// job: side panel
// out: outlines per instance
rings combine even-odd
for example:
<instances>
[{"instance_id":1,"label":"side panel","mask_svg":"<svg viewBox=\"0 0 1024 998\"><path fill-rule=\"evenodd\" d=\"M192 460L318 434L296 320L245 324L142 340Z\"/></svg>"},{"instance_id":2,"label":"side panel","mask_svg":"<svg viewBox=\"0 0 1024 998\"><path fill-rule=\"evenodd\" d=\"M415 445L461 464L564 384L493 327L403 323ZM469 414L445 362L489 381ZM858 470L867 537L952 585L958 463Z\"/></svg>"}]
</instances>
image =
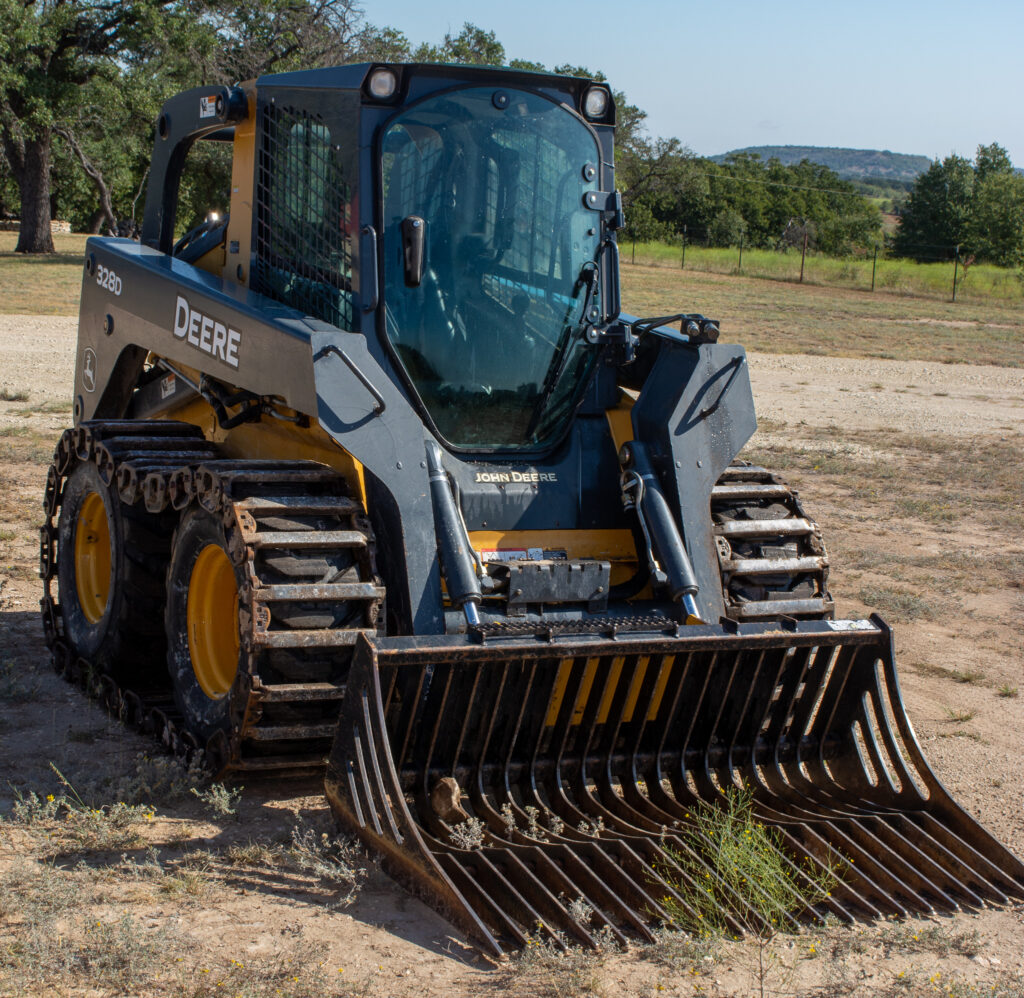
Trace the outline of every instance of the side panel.
<instances>
[{"instance_id":1,"label":"side panel","mask_svg":"<svg viewBox=\"0 0 1024 998\"><path fill-rule=\"evenodd\" d=\"M724 612L719 564L710 524L710 499L713 486L757 428L745 351L740 346L728 344L704 344L697 347L664 340L632 413L635 436L646 444L667 499L676 513L699 588L697 602L706 620L717 620Z\"/></svg>"},{"instance_id":2,"label":"side panel","mask_svg":"<svg viewBox=\"0 0 1024 998\"><path fill-rule=\"evenodd\" d=\"M88 241L80 314L75 390L76 420L121 417L148 350L258 394L278 396L291 408L313 415L316 410L308 327L294 312L131 240L94 238ZM119 359L127 348L135 348L130 364L117 366L117 382L106 390Z\"/></svg>"}]
</instances>

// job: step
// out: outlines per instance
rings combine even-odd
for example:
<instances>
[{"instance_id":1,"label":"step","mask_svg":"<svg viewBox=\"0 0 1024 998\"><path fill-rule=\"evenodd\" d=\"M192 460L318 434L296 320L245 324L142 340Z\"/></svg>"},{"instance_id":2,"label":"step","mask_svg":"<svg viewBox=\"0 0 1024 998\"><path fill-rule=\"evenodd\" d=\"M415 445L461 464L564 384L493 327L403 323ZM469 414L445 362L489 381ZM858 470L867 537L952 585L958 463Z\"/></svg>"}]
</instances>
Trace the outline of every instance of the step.
<instances>
[{"instance_id":1,"label":"step","mask_svg":"<svg viewBox=\"0 0 1024 998\"><path fill-rule=\"evenodd\" d=\"M754 601L738 604L730 608L730 612L742 619L773 617L782 615L789 616L821 615L832 607L832 601L816 597L803 599L785 600Z\"/></svg>"},{"instance_id":2,"label":"step","mask_svg":"<svg viewBox=\"0 0 1024 998\"><path fill-rule=\"evenodd\" d=\"M281 601L373 600L379 600L384 598L386 590L371 583L361 583L301 584L276 584L263 586L253 591L254 598L259 602Z\"/></svg>"},{"instance_id":3,"label":"step","mask_svg":"<svg viewBox=\"0 0 1024 998\"><path fill-rule=\"evenodd\" d=\"M259 646L272 648L352 647L357 641L360 634L364 634L369 637L375 636L377 631L366 629L317 629L297 630L263 631L255 631L252 641Z\"/></svg>"},{"instance_id":4,"label":"step","mask_svg":"<svg viewBox=\"0 0 1024 998\"><path fill-rule=\"evenodd\" d=\"M787 518L785 519L748 520L731 521L715 524L713 530L715 535L739 538L787 535L808 535L813 533L813 525L806 518Z\"/></svg>"},{"instance_id":5,"label":"step","mask_svg":"<svg viewBox=\"0 0 1024 998\"><path fill-rule=\"evenodd\" d=\"M773 575L823 571L828 563L826 558L818 556L780 559L751 559L723 560L721 564L722 571L737 575Z\"/></svg>"},{"instance_id":6,"label":"step","mask_svg":"<svg viewBox=\"0 0 1024 998\"><path fill-rule=\"evenodd\" d=\"M330 683L296 683L292 684L275 684L263 686L259 692L261 703L309 702L326 701L343 699L345 692L344 684L338 685Z\"/></svg>"},{"instance_id":7,"label":"step","mask_svg":"<svg viewBox=\"0 0 1024 998\"><path fill-rule=\"evenodd\" d=\"M268 726L256 726L245 731L243 737L247 740L263 742L272 741L298 741L310 739L333 738L337 725L336 721L302 724Z\"/></svg>"},{"instance_id":8,"label":"step","mask_svg":"<svg viewBox=\"0 0 1024 998\"><path fill-rule=\"evenodd\" d=\"M234 501L235 507L255 514L273 512L297 513L302 512L319 512L346 515L362 511L360 505L353 500L345 497L328 495L319 496L298 495L294 496L254 496Z\"/></svg>"},{"instance_id":9,"label":"step","mask_svg":"<svg viewBox=\"0 0 1024 998\"><path fill-rule=\"evenodd\" d=\"M719 481L726 481L739 479L771 477L772 473L768 469L758 466L737 466L727 468L720 476Z\"/></svg>"},{"instance_id":10,"label":"step","mask_svg":"<svg viewBox=\"0 0 1024 998\"><path fill-rule=\"evenodd\" d=\"M711 495L713 500L726 500L767 499L786 498L792 495L789 489L783 485L771 483L765 484L717 485L713 487Z\"/></svg>"},{"instance_id":11,"label":"step","mask_svg":"<svg viewBox=\"0 0 1024 998\"><path fill-rule=\"evenodd\" d=\"M249 772L253 773L307 770L321 770L325 767L327 760L325 753L311 753L291 756L273 756L242 758L233 763L230 767L230 772Z\"/></svg>"},{"instance_id":12,"label":"step","mask_svg":"<svg viewBox=\"0 0 1024 998\"><path fill-rule=\"evenodd\" d=\"M260 548L324 548L322 549L365 547L367 539L365 534L359 531L259 531L245 535L245 542Z\"/></svg>"}]
</instances>

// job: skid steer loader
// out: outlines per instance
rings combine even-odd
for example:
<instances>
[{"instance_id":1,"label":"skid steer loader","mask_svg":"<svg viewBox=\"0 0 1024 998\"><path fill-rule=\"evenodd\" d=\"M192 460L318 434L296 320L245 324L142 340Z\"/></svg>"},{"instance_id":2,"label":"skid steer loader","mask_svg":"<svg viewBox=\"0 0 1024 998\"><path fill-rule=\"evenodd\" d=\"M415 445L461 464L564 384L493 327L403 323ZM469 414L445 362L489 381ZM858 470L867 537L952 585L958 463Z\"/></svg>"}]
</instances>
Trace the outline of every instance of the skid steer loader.
<instances>
[{"instance_id":1,"label":"skid steer loader","mask_svg":"<svg viewBox=\"0 0 1024 998\"><path fill-rule=\"evenodd\" d=\"M771 471L735 460L756 427L745 351L719 341L718 324L695 311L644 319L620 310L616 232L624 222L613 170L614 101L604 83L502 69L372 64L272 75L238 87L201 87L168 100L158 118L141 241L93 237L86 248L72 426L61 436L47 480L41 550L44 623L56 666L132 723L224 774L324 772L332 811L403 882L495 954L539 931L561 942L650 936L681 879L690 809L748 787L760 819L778 827L793 865L794 910L851 918L953 909L1024 896L1024 866L952 801L926 764L900 698L890 630L881 619L835 619L822 536L794 493ZM182 171L198 141L231 149L230 209L187 230L177 210ZM825 900L802 899L802 870L842 859L843 884Z\"/></svg>"}]
</instances>

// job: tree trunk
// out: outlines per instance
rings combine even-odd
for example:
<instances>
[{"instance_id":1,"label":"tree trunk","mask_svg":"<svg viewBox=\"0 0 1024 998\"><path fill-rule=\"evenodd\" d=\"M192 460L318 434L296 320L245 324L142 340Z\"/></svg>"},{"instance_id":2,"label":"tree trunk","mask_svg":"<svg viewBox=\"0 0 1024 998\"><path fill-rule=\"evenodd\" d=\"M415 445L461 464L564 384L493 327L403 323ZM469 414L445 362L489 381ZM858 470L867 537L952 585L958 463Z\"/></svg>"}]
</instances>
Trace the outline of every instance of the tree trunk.
<instances>
[{"instance_id":1,"label":"tree trunk","mask_svg":"<svg viewBox=\"0 0 1024 998\"><path fill-rule=\"evenodd\" d=\"M14 251L26 253L54 253L54 247L51 230L50 193L50 166L51 132L45 129L38 137L24 141L24 167L20 179L21 213L19 238Z\"/></svg>"}]
</instances>

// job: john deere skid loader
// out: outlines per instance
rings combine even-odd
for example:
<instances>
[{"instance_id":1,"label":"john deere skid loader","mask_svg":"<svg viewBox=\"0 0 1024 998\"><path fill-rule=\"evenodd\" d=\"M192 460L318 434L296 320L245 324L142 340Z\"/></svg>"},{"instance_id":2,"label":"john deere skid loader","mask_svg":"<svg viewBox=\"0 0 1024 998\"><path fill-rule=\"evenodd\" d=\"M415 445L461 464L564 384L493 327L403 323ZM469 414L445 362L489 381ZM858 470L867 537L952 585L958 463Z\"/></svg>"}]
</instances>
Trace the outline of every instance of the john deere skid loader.
<instances>
[{"instance_id":1,"label":"john deere skid loader","mask_svg":"<svg viewBox=\"0 0 1024 998\"><path fill-rule=\"evenodd\" d=\"M890 631L881 619L835 619L822 536L792 491L770 471L734 460L756 428L745 351L719 342L716 323L694 312L642 319L620 311L616 231L624 222L613 171L614 102L603 83L506 70L418 65L357 65L265 77L240 87L202 87L168 100L158 120L141 241L91 238L86 251L72 427L61 436L47 482L42 533L43 615L56 666L130 721L222 773L323 771L336 819L380 856L386 867L495 954L532 933L592 943L595 932L647 938L686 867L690 811L747 786L761 820L779 827L793 865L794 907L851 918L957 908L1024 896L1024 866L954 803L927 766L900 699ZM178 184L197 140L233 149L229 215L209 218L179 238ZM841 862L843 885L817 906L802 898L803 870Z\"/></svg>"}]
</instances>

